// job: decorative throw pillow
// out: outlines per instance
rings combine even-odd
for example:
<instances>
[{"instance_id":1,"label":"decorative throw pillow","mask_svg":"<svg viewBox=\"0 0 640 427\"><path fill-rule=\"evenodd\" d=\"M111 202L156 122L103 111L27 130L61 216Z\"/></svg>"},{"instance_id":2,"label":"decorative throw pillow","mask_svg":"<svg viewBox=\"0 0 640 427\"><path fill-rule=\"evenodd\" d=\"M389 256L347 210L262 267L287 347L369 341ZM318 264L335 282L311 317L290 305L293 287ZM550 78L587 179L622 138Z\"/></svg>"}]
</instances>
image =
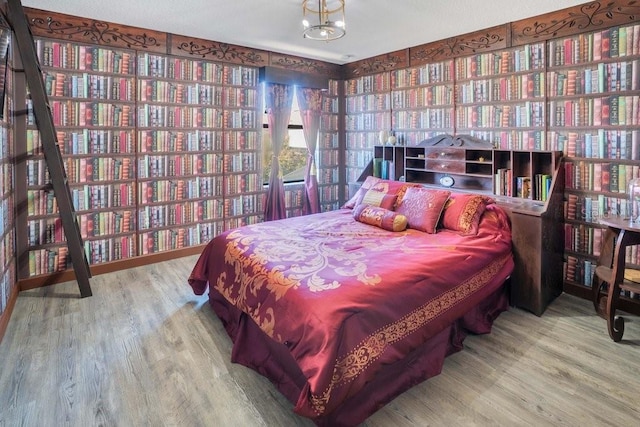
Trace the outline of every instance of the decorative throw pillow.
<instances>
[{"instance_id":1,"label":"decorative throw pillow","mask_svg":"<svg viewBox=\"0 0 640 427\"><path fill-rule=\"evenodd\" d=\"M493 199L482 195L472 194L452 193L445 207L443 216L442 225L444 228L458 232L463 235L477 235L480 220L486 208L487 204L492 203Z\"/></svg>"},{"instance_id":2,"label":"decorative throw pillow","mask_svg":"<svg viewBox=\"0 0 640 427\"><path fill-rule=\"evenodd\" d=\"M366 192L368 190L372 187L378 182L382 179L372 176L368 176L365 180L360 188L342 207L348 209L353 209L359 202L362 198Z\"/></svg>"},{"instance_id":3,"label":"decorative throw pillow","mask_svg":"<svg viewBox=\"0 0 640 427\"><path fill-rule=\"evenodd\" d=\"M389 194L382 191L376 190L376 186L366 191L362 199L357 204L364 204L372 206L381 207L389 210L393 210L395 206L397 197L395 194Z\"/></svg>"},{"instance_id":4,"label":"decorative throw pillow","mask_svg":"<svg viewBox=\"0 0 640 427\"><path fill-rule=\"evenodd\" d=\"M408 221L408 226L428 233L435 233L437 225L445 205L451 192L446 190L431 189L420 187L408 187L402 200L398 205L396 211L406 216Z\"/></svg>"},{"instance_id":5,"label":"decorative throw pillow","mask_svg":"<svg viewBox=\"0 0 640 427\"><path fill-rule=\"evenodd\" d=\"M357 221L387 230L396 232L403 231L407 228L407 219L405 216L384 208L364 204L360 204L354 208L352 215Z\"/></svg>"}]
</instances>

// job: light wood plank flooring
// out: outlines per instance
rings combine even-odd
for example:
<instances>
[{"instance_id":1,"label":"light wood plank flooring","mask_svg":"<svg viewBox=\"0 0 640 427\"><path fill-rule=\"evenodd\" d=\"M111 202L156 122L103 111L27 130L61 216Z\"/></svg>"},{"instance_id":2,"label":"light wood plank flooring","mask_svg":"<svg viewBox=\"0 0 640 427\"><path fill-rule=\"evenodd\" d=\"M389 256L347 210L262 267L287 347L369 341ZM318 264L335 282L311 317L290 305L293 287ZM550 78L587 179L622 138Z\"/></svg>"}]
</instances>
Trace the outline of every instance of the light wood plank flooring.
<instances>
[{"instance_id":1,"label":"light wood plank flooring","mask_svg":"<svg viewBox=\"0 0 640 427\"><path fill-rule=\"evenodd\" d=\"M292 413L292 407L269 382L249 369L230 363L231 342L204 298L194 296L185 282L197 257L192 256L92 278L93 297L80 299L75 281L21 293L0 349L0 426L308 426L312 423ZM636 426L640 425L640 320L629 315L623 342L615 343L609 339L604 320L595 315L590 302L562 294L540 318L515 308L499 316L490 335L467 337L464 350L448 358L442 374L405 392L362 424L372 426Z\"/></svg>"}]
</instances>

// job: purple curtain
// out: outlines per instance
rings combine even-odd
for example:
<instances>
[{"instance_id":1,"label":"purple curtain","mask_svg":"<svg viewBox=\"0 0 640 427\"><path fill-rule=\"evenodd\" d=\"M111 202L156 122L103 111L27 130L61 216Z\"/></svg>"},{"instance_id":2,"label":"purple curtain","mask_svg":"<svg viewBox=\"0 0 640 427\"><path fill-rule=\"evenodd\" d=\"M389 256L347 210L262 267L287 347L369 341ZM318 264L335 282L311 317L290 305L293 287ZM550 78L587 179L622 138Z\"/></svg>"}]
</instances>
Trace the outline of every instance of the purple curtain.
<instances>
[{"instance_id":1,"label":"purple curtain","mask_svg":"<svg viewBox=\"0 0 640 427\"><path fill-rule=\"evenodd\" d=\"M286 217L284 184L278 158L285 140L288 135L288 126L290 118L294 87L290 86L278 84L266 84L266 108L270 135L272 143L273 153L268 188L265 200L264 221L282 219Z\"/></svg>"},{"instance_id":2,"label":"purple curtain","mask_svg":"<svg viewBox=\"0 0 640 427\"><path fill-rule=\"evenodd\" d=\"M320 212L320 202L317 175L317 169L315 161L315 155L317 144L322 108L322 93L320 89L302 88L298 88L297 93L297 97L301 118L303 125L303 132L308 152L308 156L305 175L305 191L303 194L303 214L311 214Z\"/></svg>"}]
</instances>

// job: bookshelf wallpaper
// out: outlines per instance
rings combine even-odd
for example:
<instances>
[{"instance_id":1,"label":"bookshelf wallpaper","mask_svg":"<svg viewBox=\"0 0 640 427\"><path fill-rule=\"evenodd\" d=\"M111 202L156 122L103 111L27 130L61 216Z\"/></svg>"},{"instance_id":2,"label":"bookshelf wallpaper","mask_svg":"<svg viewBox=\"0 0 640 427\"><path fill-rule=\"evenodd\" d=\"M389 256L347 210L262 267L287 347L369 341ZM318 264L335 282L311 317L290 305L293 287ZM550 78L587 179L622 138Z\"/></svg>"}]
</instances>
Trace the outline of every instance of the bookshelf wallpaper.
<instances>
[{"instance_id":1,"label":"bookshelf wallpaper","mask_svg":"<svg viewBox=\"0 0 640 427\"><path fill-rule=\"evenodd\" d=\"M565 289L582 288L576 291L583 294L590 286L604 230L597 220L603 216L628 215L627 196L629 180L640 176L640 23L633 22L601 30L456 58L454 60L348 79L345 84L347 95L347 178L351 183L358 178L373 154L379 131L393 130L400 144L411 147L430 136L430 132L468 134L490 141L499 149L563 152L566 181L565 198ZM635 247L629 247L625 256L630 267L640 268L640 255ZM443 76L443 81L426 83L426 76ZM637 299L638 295L627 294L623 297ZM441 110L453 115L448 123L448 114L439 114ZM451 88L455 97L453 101L448 98ZM438 74L433 68L445 70Z\"/></svg>"}]
</instances>

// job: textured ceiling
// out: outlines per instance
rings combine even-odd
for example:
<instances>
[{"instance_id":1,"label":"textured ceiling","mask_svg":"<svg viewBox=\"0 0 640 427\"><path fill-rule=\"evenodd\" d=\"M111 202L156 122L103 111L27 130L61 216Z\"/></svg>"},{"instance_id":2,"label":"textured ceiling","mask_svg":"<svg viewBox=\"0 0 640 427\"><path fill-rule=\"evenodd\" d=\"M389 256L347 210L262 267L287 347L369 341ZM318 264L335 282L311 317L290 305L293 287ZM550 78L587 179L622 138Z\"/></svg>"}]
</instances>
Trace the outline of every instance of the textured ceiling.
<instances>
[{"instance_id":1,"label":"textured ceiling","mask_svg":"<svg viewBox=\"0 0 640 427\"><path fill-rule=\"evenodd\" d=\"M81 0L22 0L23 6L210 40L311 58L342 64L405 48L491 27L584 3L582 0L346 0L346 14L347 34L343 38L329 42L303 39L301 20L302 13L301 0L122 0L97 1Z\"/></svg>"}]
</instances>

